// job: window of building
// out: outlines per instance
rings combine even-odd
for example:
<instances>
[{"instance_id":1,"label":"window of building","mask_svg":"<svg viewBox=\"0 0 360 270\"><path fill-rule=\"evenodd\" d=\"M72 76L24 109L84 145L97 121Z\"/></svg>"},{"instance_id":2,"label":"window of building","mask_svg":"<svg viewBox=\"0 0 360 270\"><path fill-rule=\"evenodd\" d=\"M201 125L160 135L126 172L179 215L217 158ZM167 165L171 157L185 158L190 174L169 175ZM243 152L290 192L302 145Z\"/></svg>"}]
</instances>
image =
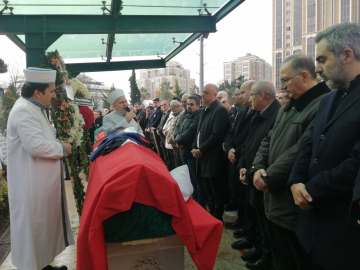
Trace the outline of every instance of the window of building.
<instances>
[{"instance_id":1,"label":"window of building","mask_svg":"<svg viewBox=\"0 0 360 270\"><path fill-rule=\"evenodd\" d=\"M290 7L290 2L286 2L286 7Z\"/></svg>"},{"instance_id":2,"label":"window of building","mask_svg":"<svg viewBox=\"0 0 360 270\"><path fill-rule=\"evenodd\" d=\"M307 55L311 57L315 60L315 37L311 37L307 39Z\"/></svg>"},{"instance_id":3,"label":"window of building","mask_svg":"<svg viewBox=\"0 0 360 270\"><path fill-rule=\"evenodd\" d=\"M275 28L276 34L276 48L282 48L282 33L283 29L282 22L282 0L276 0L276 23L276 30Z\"/></svg>"},{"instance_id":4,"label":"window of building","mask_svg":"<svg viewBox=\"0 0 360 270\"><path fill-rule=\"evenodd\" d=\"M286 56L289 56L290 54L290 52L288 50L286 53Z\"/></svg>"},{"instance_id":5,"label":"window of building","mask_svg":"<svg viewBox=\"0 0 360 270\"><path fill-rule=\"evenodd\" d=\"M243 65L244 67L249 65L249 63L247 62L243 62Z\"/></svg>"},{"instance_id":6,"label":"window of building","mask_svg":"<svg viewBox=\"0 0 360 270\"><path fill-rule=\"evenodd\" d=\"M243 68L243 72L247 72L248 70L248 68Z\"/></svg>"},{"instance_id":7,"label":"window of building","mask_svg":"<svg viewBox=\"0 0 360 270\"><path fill-rule=\"evenodd\" d=\"M226 69L225 72L225 74L230 74L230 69Z\"/></svg>"},{"instance_id":8,"label":"window of building","mask_svg":"<svg viewBox=\"0 0 360 270\"><path fill-rule=\"evenodd\" d=\"M287 40L290 39L290 35L286 35L286 38Z\"/></svg>"},{"instance_id":9,"label":"window of building","mask_svg":"<svg viewBox=\"0 0 360 270\"><path fill-rule=\"evenodd\" d=\"M286 20L286 23L290 23L291 21L290 17L289 19L288 17Z\"/></svg>"},{"instance_id":10,"label":"window of building","mask_svg":"<svg viewBox=\"0 0 360 270\"><path fill-rule=\"evenodd\" d=\"M286 27L286 31L290 31L290 27Z\"/></svg>"},{"instance_id":11,"label":"window of building","mask_svg":"<svg viewBox=\"0 0 360 270\"><path fill-rule=\"evenodd\" d=\"M242 75L246 77L248 77L248 73L243 73Z\"/></svg>"},{"instance_id":12,"label":"window of building","mask_svg":"<svg viewBox=\"0 0 360 270\"><path fill-rule=\"evenodd\" d=\"M294 14L294 23L293 42L293 46L300 45L302 44L302 0L294 0L294 10L296 10L296 12Z\"/></svg>"},{"instance_id":13,"label":"window of building","mask_svg":"<svg viewBox=\"0 0 360 270\"><path fill-rule=\"evenodd\" d=\"M230 64L225 64L225 68L229 68L230 66Z\"/></svg>"},{"instance_id":14,"label":"window of building","mask_svg":"<svg viewBox=\"0 0 360 270\"><path fill-rule=\"evenodd\" d=\"M275 70L276 89L280 89L280 83L279 74L280 68L282 61L282 53L276 53L276 57Z\"/></svg>"},{"instance_id":15,"label":"window of building","mask_svg":"<svg viewBox=\"0 0 360 270\"><path fill-rule=\"evenodd\" d=\"M296 49L298 50L294 50L293 53L294 54L298 54L302 53L302 50L300 49Z\"/></svg>"},{"instance_id":16,"label":"window of building","mask_svg":"<svg viewBox=\"0 0 360 270\"><path fill-rule=\"evenodd\" d=\"M316 7L315 0L308 0L307 3L307 31L308 33L315 32L316 14Z\"/></svg>"},{"instance_id":17,"label":"window of building","mask_svg":"<svg viewBox=\"0 0 360 270\"><path fill-rule=\"evenodd\" d=\"M350 22L350 0L341 0L341 22Z\"/></svg>"},{"instance_id":18,"label":"window of building","mask_svg":"<svg viewBox=\"0 0 360 270\"><path fill-rule=\"evenodd\" d=\"M291 11L290 13L290 10L286 10L286 15L290 15Z\"/></svg>"},{"instance_id":19,"label":"window of building","mask_svg":"<svg viewBox=\"0 0 360 270\"><path fill-rule=\"evenodd\" d=\"M289 48L290 47L290 43L286 43L286 48Z\"/></svg>"}]
</instances>

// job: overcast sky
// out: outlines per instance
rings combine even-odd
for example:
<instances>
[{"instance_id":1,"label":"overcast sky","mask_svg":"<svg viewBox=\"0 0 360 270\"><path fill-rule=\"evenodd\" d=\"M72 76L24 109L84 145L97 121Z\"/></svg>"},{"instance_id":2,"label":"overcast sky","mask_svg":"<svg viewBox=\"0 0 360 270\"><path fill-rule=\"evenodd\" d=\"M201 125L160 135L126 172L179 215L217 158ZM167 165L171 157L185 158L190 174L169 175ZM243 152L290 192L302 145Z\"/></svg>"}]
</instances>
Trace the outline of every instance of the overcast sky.
<instances>
[{"instance_id":1,"label":"overcast sky","mask_svg":"<svg viewBox=\"0 0 360 270\"><path fill-rule=\"evenodd\" d=\"M204 83L216 83L223 79L223 62L231 61L248 53L254 54L264 59L271 64L272 36L272 0L247 0L233 11L217 24L217 32L209 34L209 38L204 41L205 46L204 49ZM191 71L190 76L196 79L196 84L199 85L199 56L200 46L198 41L196 41L171 60L182 63L183 67ZM116 88L123 89L129 98L130 86L128 79L131 75L131 71L117 71L115 72L107 72L85 73L89 76L110 86L114 84ZM0 36L0 58L11 65L14 64L20 66L21 69L25 68L25 54L5 36ZM0 77L0 84L9 80L9 74L2 74Z\"/></svg>"}]
</instances>

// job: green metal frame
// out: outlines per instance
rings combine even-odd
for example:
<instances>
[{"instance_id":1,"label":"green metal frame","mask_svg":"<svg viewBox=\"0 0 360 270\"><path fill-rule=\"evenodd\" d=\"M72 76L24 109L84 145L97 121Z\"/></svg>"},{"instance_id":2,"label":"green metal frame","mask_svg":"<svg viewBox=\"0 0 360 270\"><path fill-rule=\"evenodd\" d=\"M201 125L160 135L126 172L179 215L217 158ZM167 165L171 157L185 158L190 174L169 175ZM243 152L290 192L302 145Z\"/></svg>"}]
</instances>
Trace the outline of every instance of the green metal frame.
<instances>
[{"instance_id":1,"label":"green metal frame","mask_svg":"<svg viewBox=\"0 0 360 270\"><path fill-rule=\"evenodd\" d=\"M122 2L121 0L112 0L111 7L111 12L113 19L114 24L116 25L118 20L121 6ZM106 53L107 63L109 63L111 59L112 53L113 45L115 41L115 34L113 33L109 34L108 33L107 44L107 48Z\"/></svg>"},{"instance_id":2,"label":"green metal frame","mask_svg":"<svg viewBox=\"0 0 360 270\"><path fill-rule=\"evenodd\" d=\"M216 23L246 0L230 0L213 15L189 16L147 15L119 15L121 4L121 0L112 0L111 7L111 16L97 15L14 15L10 16L0 15L0 35L6 35L20 48L26 53L27 66L40 66L43 62L46 50L53 43L64 34L108 34L106 50L106 62L96 63L83 63L67 64L68 69L76 76L79 72L92 72L136 69L157 68L161 68L166 67L166 63L183 50L202 35L216 32ZM115 34L136 34L139 33L143 34L158 33L194 33L167 55L165 59L153 60L110 62L115 38ZM15 35L25 35L25 44Z\"/></svg>"},{"instance_id":3,"label":"green metal frame","mask_svg":"<svg viewBox=\"0 0 360 270\"><path fill-rule=\"evenodd\" d=\"M233 10L245 1L246 0L231 0L225 4L221 9L212 16L215 20L215 23L219 22L222 19ZM167 62L169 61L188 46L194 41L199 38L202 34L195 33L189 37L181 44L177 47L165 57L165 61ZM204 33L210 33L208 32L201 32Z\"/></svg>"},{"instance_id":4,"label":"green metal frame","mask_svg":"<svg viewBox=\"0 0 360 270\"><path fill-rule=\"evenodd\" d=\"M128 70L137 69L160 68L166 68L166 63L164 59L157 59L155 60L146 60L128 61L106 62L81 63L66 64L67 69L71 72L72 76L76 76L82 72L92 72L107 71Z\"/></svg>"},{"instance_id":5,"label":"green metal frame","mask_svg":"<svg viewBox=\"0 0 360 270\"><path fill-rule=\"evenodd\" d=\"M73 34L112 34L161 33L183 33L216 32L216 24L213 17L209 16L171 16L163 15L159 16L141 15L120 15L115 23L113 16L95 15L14 15L10 16L0 15L0 34L4 34L21 35L27 33L36 33L40 34L44 33Z\"/></svg>"}]
</instances>

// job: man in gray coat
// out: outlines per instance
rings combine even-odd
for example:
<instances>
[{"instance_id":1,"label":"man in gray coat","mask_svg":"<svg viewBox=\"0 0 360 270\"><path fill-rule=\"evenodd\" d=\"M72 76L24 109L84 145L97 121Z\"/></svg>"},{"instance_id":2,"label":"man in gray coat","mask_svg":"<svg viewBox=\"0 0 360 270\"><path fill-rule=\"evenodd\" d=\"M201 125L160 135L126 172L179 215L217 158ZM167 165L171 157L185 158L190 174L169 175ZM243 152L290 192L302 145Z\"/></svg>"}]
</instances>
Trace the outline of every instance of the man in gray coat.
<instances>
[{"instance_id":1,"label":"man in gray coat","mask_svg":"<svg viewBox=\"0 0 360 270\"><path fill-rule=\"evenodd\" d=\"M265 214L269 221L269 233L273 251L281 269L312 269L312 262L308 255L299 243L294 231L299 210L295 204L290 192L286 189L288 180L293 166L299 153L301 144L305 141L313 127L318 106L321 99L330 91L324 83L317 84L314 63L312 59L300 54L295 54L285 59L280 68L280 78L282 90L289 92L290 102L280 109L273 128L263 140L254 160L252 168L254 186L264 193L264 200Z\"/></svg>"}]
</instances>

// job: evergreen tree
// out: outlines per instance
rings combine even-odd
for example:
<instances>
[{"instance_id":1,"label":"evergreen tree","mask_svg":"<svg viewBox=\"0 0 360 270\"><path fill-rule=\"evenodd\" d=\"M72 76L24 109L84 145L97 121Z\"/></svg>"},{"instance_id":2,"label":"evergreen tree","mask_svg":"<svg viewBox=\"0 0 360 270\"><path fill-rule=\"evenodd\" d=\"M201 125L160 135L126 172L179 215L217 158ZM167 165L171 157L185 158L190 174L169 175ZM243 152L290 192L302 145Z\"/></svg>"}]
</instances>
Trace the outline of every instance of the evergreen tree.
<instances>
[{"instance_id":1,"label":"evergreen tree","mask_svg":"<svg viewBox=\"0 0 360 270\"><path fill-rule=\"evenodd\" d=\"M189 91L191 95L195 94L199 94L199 87L197 85L193 85L195 86L190 87Z\"/></svg>"},{"instance_id":2,"label":"evergreen tree","mask_svg":"<svg viewBox=\"0 0 360 270\"><path fill-rule=\"evenodd\" d=\"M173 96L171 92L170 91L171 87L170 86L170 82L166 81L162 83L160 87L160 98L163 99L170 101L171 101Z\"/></svg>"},{"instance_id":3,"label":"evergreen tree","mask_svg":"<svg viewBox=\"0 0 360 270\"><path fill-rule=\"evenodd\" d=\"M233 96L235 92L236 89L242 85L245 81L245 77L241 75L237 78L237 79L230 82L230 84L226 79L224 83L220 84L218 88L220 92L221 91L224 91L228 93L230 95L228 96Z\"/></svg>"},{"instance_id":4,"label":"evergreen tree","mask_svg":"<svg viewBox=\"0 0 360 270\"><path fill-rule=\"evenodd\" d=\"M0 59L0 73L4 73L8 72L7 66L4 61L5 60Z\"/></svg>"},{"instance_id":5,"label":"evergreen tree","mask_svg":"<svg viewBox=\"0 0 360 270\"><path fill-rule=\"evenodd\" d=\"M141 103L145 100L151 99L150 98L150 94L146 88L142 88L140 89L141 99Z\"/></svg>"},{"instance_id":6,"label":"evergreen tree","mask_svg":"<svg viewBox=\"0 0 360 270\"><path fill-rule=\"evenodd\" d=\"M136 75L135 70L132 70L132 75L129 79L130 83L130 90L131 88L130 95L130 103L133 104L138 103L136 102L141 103L141 96L140 91L137 85L136 80Z\"/></svg>"},{"instance_id":7,"label":"evergreen tree","mask_svg":"<svg viewBox=\"0 0 360 270\"><path fill-rule=\"evenodd\" d=\"M103 92L102 94L103 98L102 97L103 105L102 107L105 109L105 108L110 109L111 103L110 105L107 101L108 96L114 91L116 90L115 86L113 85L115 84L113 84L110 89L108 93L107 94L106 96Z\"/></svg>"},{"instance_id":8,"label":"evergreen tree","mask_svg":"<svg viewBox=\"0 0 360 270\"><path fill-rule=\"evenodd\" d=\"M185 95L185 91L183 91L180 87L176 78L175 79L175 85L173 93L175 97L180 97L181 99L184 93Z\"/></svg>"}]
</instances>

